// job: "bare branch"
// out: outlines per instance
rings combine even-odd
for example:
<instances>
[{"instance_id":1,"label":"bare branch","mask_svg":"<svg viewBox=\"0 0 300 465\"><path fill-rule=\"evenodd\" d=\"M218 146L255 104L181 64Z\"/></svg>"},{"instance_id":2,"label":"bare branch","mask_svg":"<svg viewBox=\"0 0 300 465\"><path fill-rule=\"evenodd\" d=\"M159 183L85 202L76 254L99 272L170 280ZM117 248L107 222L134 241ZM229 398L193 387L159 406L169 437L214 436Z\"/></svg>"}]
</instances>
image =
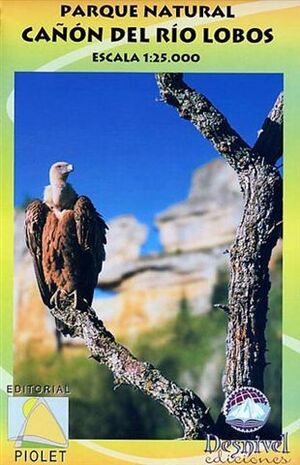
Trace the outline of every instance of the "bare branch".
<instances>
[{"instance_id":1,"label":"bare branch","mask_svg":"<svg viewBox=\"0 0 300 465\"><path fill-rule=\"evenodd\" d=\"M227 314L231 313L230 312L230 308L226 305L222 304L214 304L214 308L217 308L222 310Z\"/></svg>"},{"instance_id":2,"label":"bare branch","mask_svg":"<svg viewBox=\"0 0 300 465\"><path fill-rule=\"evenodd\" d=\"M116 386L127 384L138 389L165 407L173 417L179 421L184 431L184 439L199 439L204 438L206 434L212 432L214 428L214 424L206 406L193 391L181 388L175 383L167 379L155 368L149 363L137 360L125 347L118 343L110 332L104 326L102 322L98 319L94 310L88 306L84 311L73 308L73 298L66 296L59 302L59 307L51 310L52 315L66 325L69 330L71 337L79 337L83 339L93 358L110 369L114 376Z\"/></svg>"},{"instance_id":3,"label":"bare branch","mask_svg":"<svg viewBox=\"0 0 300 465\"><path fill-rule=\"evenodd\" d=\"M217 109L212 104L206 97L189 87L182 79L182 74L176 73L163 73L155 75L160 92L161 99L165 102L177 108L178 112L181 117L190 121L203 136L211 142L216 149L238 173L247 168L255 159L254 154L249 146L229 124L224 115Z\"/></svg>"},{"instance_id":4,"label":"bare branch","mask_svg":"<svg viewBox=\"0 0 300 465\"><path fill-rule=\"evenodd\" d=\"M281 92L278 97L273 107L268 116L265 120L261 129L257 140L252 150L264 158L267 162L271 164L275 164L278 159L282 156L283 152L283 111L284 103L283 92Z\"/></svg>"}]
</instances>

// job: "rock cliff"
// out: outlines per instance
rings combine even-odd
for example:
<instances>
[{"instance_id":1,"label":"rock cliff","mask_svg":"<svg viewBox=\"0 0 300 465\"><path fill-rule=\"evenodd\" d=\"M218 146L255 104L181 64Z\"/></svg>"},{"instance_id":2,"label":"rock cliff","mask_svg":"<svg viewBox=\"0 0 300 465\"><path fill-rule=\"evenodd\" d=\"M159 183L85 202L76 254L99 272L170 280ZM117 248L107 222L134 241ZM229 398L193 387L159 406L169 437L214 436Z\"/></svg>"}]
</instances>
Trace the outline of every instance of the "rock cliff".
<instances>
[{"instance_id":1,"label":"rock cliff","mask_svg":"<svg viewBox=\"0 0 300 465\"><path fill-rule=\"evenodd\" d=\"M237 181L235 172L222 161L218 159L195 171L192 180L192 184L188 198L184 201L172 206L157 216L156 222L160 231L160 237L166 253L170 253L178 251L188 251L200 249L210 249L227 243L231 241L238 223L242 206L241 195Z\"/></svg>"}]
</instances>

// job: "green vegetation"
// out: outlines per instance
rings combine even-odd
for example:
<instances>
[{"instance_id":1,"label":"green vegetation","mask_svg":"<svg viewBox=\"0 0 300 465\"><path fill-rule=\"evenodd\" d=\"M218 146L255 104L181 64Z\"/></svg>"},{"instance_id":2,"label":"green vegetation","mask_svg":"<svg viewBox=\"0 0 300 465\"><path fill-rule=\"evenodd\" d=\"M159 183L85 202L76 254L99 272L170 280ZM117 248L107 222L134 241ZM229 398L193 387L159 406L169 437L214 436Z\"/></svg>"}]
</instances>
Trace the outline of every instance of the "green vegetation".
<instances>
[{"instance_id":1,"label":"green vegetation","mask_svg":"<svg viewBox=\"0 0 300 465\"><path fill-rule=\"evenodd\" d=\"M68 384L71 390L70 405L70 438L173 438L180 437L181 431L176 421L160 405L128 386L122 386L115 390L112 376L106 368L89 359L87 354L84 350L70 354L71 348L61 354L55 354L45 357L28 359L15 369L15 382L19 384ZM206 365L216 352L220 355L217 370L217 385L219 389L214 388L208 404L215 419L223 402L221 387L221 379L224 362L224 351L226 327L226 314L220 310L213 309L203 315L192 315L187 299L183 298L176 319L155 330L140 336L131 349L141 359L149 361L160 369L165 376L176 381L181 385L199 392L201 376ZM267 334L268 346L267 358L270 363L266 370L266 393L272 406L271 423L279 428L281 415L281 262L278 261L272 272L272 288L270 294L270 308ZM219 270L217 282L213 294L212 303L226 303L228 275L224 270Z\"/></svg>"}]
</instances>

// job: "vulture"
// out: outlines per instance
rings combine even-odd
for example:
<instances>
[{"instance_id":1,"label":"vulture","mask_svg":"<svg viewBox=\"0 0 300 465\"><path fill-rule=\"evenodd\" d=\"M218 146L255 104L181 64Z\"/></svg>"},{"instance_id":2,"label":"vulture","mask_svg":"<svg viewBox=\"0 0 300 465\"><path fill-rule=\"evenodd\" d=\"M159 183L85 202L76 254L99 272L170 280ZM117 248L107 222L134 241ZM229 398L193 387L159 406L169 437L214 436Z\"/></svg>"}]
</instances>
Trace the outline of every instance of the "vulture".
<instances>
[{"instance_id":1,"label":"vulture","mask_svg":"<svg viewBox=\"0 0 300 465\"><path fill-rule=\"evenodd\" d=\"M68 176L73 170L73 165L66 162L57 162L51 166L49 173L50 185L46 186L43 200L34 200L29 203L25 211L25 234L26 244L33 259L34 270L40 294L45 305L50 309L56 306L61 296L74 294L74 301L78 309L85 308L87 304L91 306L95 289L105 256L106 232L108 228L102 217L98 214L90 199L85 196L79 196L67 181ZM64 324L56 320L57 329L64 334L68 333Z\"/></svg>"}]
</instances>

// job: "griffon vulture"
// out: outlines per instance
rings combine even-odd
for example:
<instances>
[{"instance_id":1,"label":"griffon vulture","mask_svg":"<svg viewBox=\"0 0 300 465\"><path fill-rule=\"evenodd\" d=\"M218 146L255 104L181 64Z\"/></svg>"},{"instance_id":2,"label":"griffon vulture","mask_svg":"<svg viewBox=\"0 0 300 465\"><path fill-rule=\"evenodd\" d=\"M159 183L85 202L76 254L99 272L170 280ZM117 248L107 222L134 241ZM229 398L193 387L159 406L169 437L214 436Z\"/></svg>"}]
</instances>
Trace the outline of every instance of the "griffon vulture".
<instances>
[{"instance_id":1,"label":"griffon vulture","mask_svg":"<svg viewBox=\"0 0 300 465\"><path fill-rule=\"evenodd\" d=\"M27 207L25 213L25 226L26 244L33 259L34 269L40 293L44 304L50 309L57 305L58 300L63 293L74 294L74 301L79 309L82 304L92 305L93 295L105 256L106 232L107 226L102 218L97 212L89 198L84 196L78 196L74 189L67 181L67 177L73 170L73 166L66 162L57 162L51 166L49 174L50 184L45 188L43 201L33 200ZM56 320L57 328L64 332L65 326Z\"/></svg>"}]
</instances>

